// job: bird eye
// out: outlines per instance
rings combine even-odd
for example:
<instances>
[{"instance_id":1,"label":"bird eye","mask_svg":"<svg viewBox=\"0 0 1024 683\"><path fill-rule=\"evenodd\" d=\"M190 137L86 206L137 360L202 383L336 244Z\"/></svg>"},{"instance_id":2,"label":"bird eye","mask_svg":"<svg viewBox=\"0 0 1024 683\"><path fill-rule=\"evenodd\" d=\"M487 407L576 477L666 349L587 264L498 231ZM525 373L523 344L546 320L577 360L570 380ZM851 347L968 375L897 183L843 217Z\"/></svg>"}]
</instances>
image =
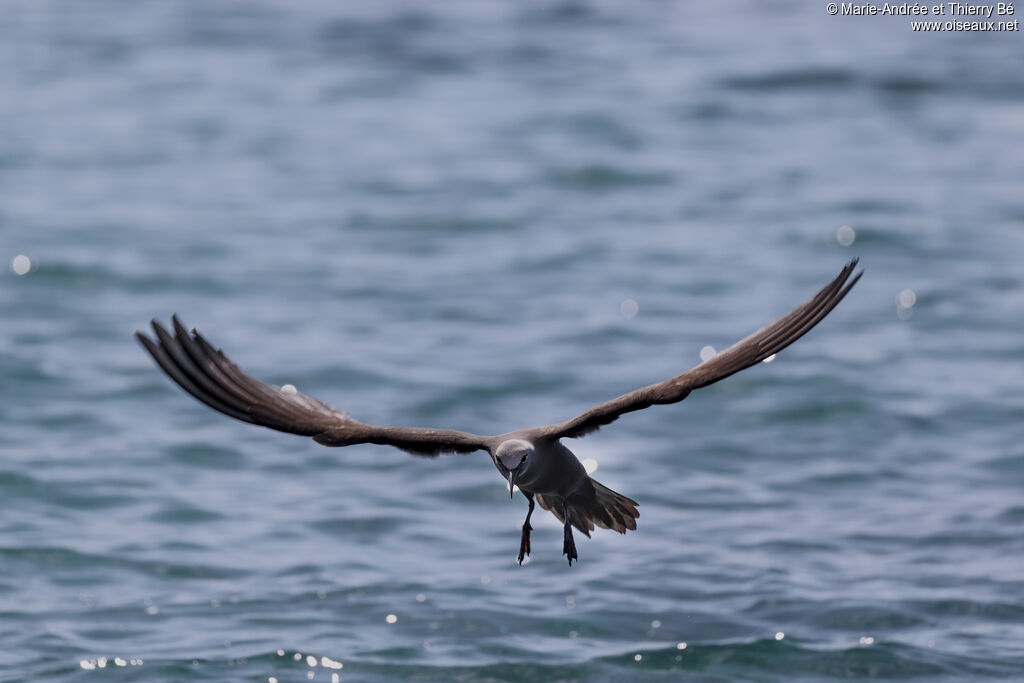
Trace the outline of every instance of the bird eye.
<instances>
[{"instance_id":1,"label":"bird eye","mask_svg":"<svg viewBox=\"0 0 1024 683\"><path fill-rule=\"evenodd\" d=\"M522 460L521 458L520 465L521 465L526 462L527 456L525 455L523 455Z\"/></svg>"}]
</instances>

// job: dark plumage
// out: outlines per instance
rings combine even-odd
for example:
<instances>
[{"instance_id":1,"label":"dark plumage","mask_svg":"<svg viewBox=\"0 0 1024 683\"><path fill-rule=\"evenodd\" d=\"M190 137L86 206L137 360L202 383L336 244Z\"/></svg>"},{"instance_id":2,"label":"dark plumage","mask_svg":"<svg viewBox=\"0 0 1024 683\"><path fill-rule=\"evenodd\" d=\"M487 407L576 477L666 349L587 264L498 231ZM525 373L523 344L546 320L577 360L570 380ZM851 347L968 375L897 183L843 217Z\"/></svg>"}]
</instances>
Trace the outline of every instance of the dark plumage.
<instances>
[{"instance_id":1,"label":"dark plumage","mask_svg":"<svg viewBox=\"0 0 1024 683\"><path fill-rule=\"evenodd\" d=\"M487 451L499 472L522 491L529 501L529 513L523 526L519 562L530 552L530 516L534 508L534 496L543 509L549 510L564 524L564 552L571 563L577 556L571 529L572 525L589 536L595 525L622 533L636 529L637 502L608 489L588 476L582 464L559 439L583 437L627 413L654 405L680 402L693 390L707 386L778 353L813 328L844 298L863 273L852 276L856 258L828 285L802 305L725 350L681 374L604 402L565 422L492 436L482 436L454 430L378 426L362 423L316 399L291 390L269 385L242 371L194 329L191 333L173 315L173 335L154 319L154 339L139 331L137 338L167 375L186 391L210 407L237 419L281 431L310 437L325 446L345 446L364 443L390 445L420 456Z\"/></svg>"}]
</instances>

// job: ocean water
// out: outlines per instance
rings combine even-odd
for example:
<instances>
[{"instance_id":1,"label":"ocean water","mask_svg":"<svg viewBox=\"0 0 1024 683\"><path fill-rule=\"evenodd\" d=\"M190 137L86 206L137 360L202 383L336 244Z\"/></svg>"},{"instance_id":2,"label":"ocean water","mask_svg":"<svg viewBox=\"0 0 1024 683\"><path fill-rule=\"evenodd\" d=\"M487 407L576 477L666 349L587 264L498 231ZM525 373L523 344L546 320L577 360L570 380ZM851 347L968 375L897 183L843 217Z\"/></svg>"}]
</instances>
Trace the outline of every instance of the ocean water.
<instances>
[{"instance_id":1,"label":"ocean water","mask_svg":"<svg viewBox=\"0 0 1024 683\"><path fill-rule=\"evenodd\" d=\"M500 681L571 680L814 681L840 679L971 680L1024 678L1024 79L1020 33L914 34L906 17L832 17L817 3L405 2L24 2L3 3L0 40L0 680ZM804 300L859 255L865 278L821 325L777 358L671 405L634 413L569 447L599 465L594 478L640 502L639 530L577 538L580 562L566 566L557 520L537 510L531 563L514 562L526 503L509 495L485 454L422 459L377 446L336 449L226 419L192 400L161 375L131 335L176 311L253 374L316 396L367 422L499 432L566 419L599 402L695 365L704 345L721 349Z\"/></svg>"}]
</instances>

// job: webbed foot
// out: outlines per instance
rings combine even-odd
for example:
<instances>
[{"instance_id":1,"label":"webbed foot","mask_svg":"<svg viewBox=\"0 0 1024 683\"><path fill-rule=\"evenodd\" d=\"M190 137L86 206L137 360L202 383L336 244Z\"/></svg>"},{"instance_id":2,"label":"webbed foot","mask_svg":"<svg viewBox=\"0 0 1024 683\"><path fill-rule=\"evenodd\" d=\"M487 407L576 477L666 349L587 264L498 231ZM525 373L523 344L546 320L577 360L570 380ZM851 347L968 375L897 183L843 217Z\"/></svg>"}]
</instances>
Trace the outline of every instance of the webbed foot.
<instances>
[{"instance_id":1,"label":"webbed foot","mask_svg":"<svg viewBox=\"0 0 1024 683\"><path fill-rule=\"evenodd\" d=\"M567 556L569 566L572 566L573 560L578 560L578 557L570 524L566 524L564 528L564 533L563 554Z\"/></svg>"},{"instance_id":2,"label":"webbed foot","mask_svg":"<svg viewBox=\"0 0 1024 683\"><path fill-rule=\"evenodd\" d=\"M518 563L522 565L524 558L530 554L531 547L530 544L530 533L532 529L529 522L525 522L522 527L522 532L520 548L518 556Z\"/></svg>"}]
</instances>

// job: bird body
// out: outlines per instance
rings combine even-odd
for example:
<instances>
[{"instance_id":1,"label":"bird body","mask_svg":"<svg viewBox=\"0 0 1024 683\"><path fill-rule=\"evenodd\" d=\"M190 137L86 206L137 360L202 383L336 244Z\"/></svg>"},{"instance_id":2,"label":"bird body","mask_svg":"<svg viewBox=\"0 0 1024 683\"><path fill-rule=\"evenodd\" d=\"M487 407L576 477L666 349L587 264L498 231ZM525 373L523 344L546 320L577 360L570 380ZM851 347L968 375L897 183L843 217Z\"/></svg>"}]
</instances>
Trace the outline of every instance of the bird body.
<instances>
[{"instance_id":1,"label":"bird body","mask_svg":"<svg viewBox=\"0 0 1024 683\"><path fill-rule=\"evenodd\" d=\"M577 457L559 439L536 434L540 430L529 429L496 437L497 447L490 451L495 467L508 480L511 494L516 484L528 500L532 514L535 495L542 508L552 512L564 524L564 551L570 562L577 557L571 533L571 527L575 527L588 536L596 525L623 533L628 529L635 529L638 515L636 502L609 489L590 477ZM524 524L519 559L520 564L529 550L529 514Z\"/></svg>"},{"instance_id":2,"label":"bird body","mask_svg":"<svg viewBox=\"0 0 1024 683\"><path fill-rule=\"evenodd\" d=\"M529 429L498 438L502 440L491 455L496 467L506 479L515 471L514 485L518 485L521 490L552 495L569 495L581 486L581 481L587 476L584 468L574 454L557 439L532 438Z\"/></svg>"},{"instance_id":3,"label":"bird body","mask_svg":"<svg viewBox=\"0 0 1024 683\"><path fill-rule=\"evenodd\" d=\"M469 453L485 450L513 493L516 485L528 500L529 510L522 528L519 563L530 553L530 522L535 500L564 524L563 552L571 565L577 554L571 528L575 527L587 536L598 526L622 533L636 529L637 503L595 481L561 439L583 437L618 419L621 415L654 405L680 402L696 389L707 386L775 355L815 326L844 298L863 273L853 274L856 258L830 283L802 305L716 355L675 377L632 391L598 405L569 420L545 426L519 430L496 436L483 436L455 430L369 425L293 388L269 385L242 371L194 329L190 334L177 317L172 315L173 335L154 319L152 325L155 339L139 331L137 338L165 373L188 393L209 406L236 419L281 431L311 437L322 445L336 447L367 443L393 446L418 456L435 457L442 453Z\"/></svg>"}]
</instances>

